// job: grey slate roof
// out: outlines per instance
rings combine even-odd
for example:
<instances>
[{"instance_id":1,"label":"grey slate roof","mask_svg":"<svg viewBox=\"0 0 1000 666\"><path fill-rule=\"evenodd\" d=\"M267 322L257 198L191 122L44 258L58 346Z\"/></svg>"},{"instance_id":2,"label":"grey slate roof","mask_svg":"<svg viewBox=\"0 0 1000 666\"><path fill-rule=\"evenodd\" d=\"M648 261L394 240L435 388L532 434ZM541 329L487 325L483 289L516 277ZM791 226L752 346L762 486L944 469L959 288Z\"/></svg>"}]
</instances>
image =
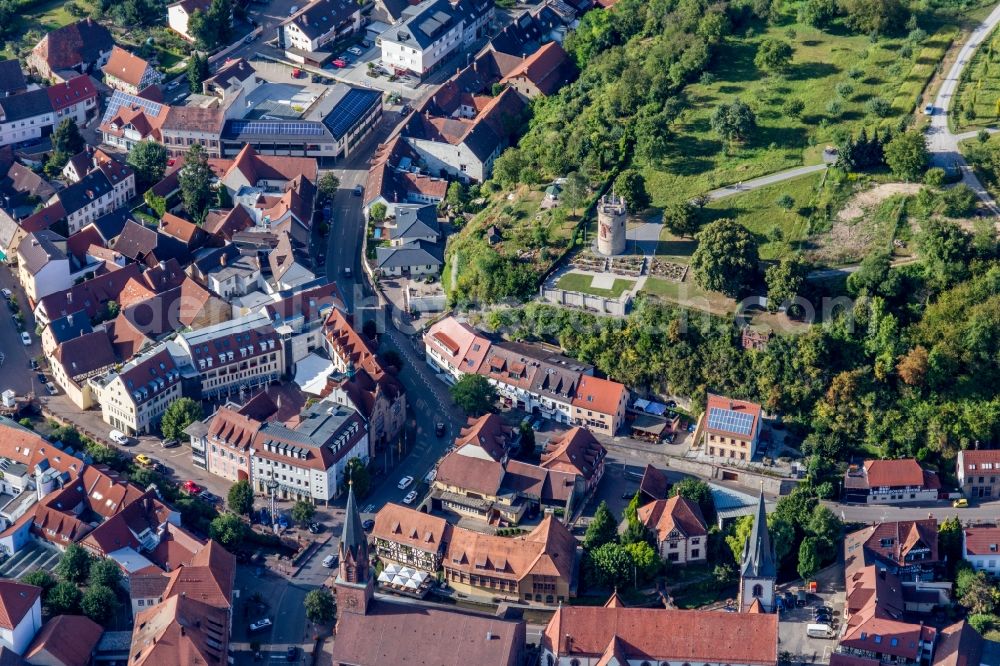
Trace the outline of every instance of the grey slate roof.
<instances>
[{"instance_id":1,"label":"grey slate roof","mask_svg":"<svg viewBox=\"0 0 1000 666\"><path fill-rule=\"evenodd\" d=\"M406 206L396 206L396 227L392 232L392 239L425 237L429 235L440 236L440 226L438 222L436 206L432 205L426 205L418 207Z\"/></svg>"},{"instance_id":2,"label":"grey slate roof","mask_svg":"<svg viewBox=\"0 0 1000 666\"><path fill-rule=\"evenodd\" d=\"M89 317L83 309L77 311L52 321L49 326L51 333L58 344L71 340L93 331Z\"/></svg>"},{"instance_id":3,"label":"grey slate roof","mask_svg":"<svg viewBox=\"0 0 1000 666\"><path fill-rule=\"evenodd\" d=\"M410 13L405 21L398 25L392 27L382 35L382 39L398 43L409 43L425 49L432 45L441 35L449 30L456 22L455 11L447 0L425 0L425 2L412 8L412 14L405 10L404 15Z\"/></svg>"},{"instance_id":4,"label":"grey slate roof","mask_svg":"<svg viewBox=\"0 0 1000 666\"><path fill-rule=\"evenodd\" d=\"M367 552L367 537L364 531L353 489L352 482L349 486L349 492L345 512L344 524L340 545L342 553L348 552L359 553Z\"/></svg>"},{"instance_id":5,"label":"grey slate roof","mask_svg":"<svg viewBox=\"0 0 1000 666\"><path fill-rule=\"evenodd\" d=\"M26 119L52 112L52 105L47 91L43 88L11 96L0 98L0 115L5 123Z\"/></svg>"},{"instance_id":6,"label":"grey slate roof","mask_svg":"<svg viewBox=\"0 0 1000 666\"><path fill-rule=\"evenodd\" d=\"M67 260L66 247L66 239L51 230L46 229L26 235L19 245L18 252L25 268L29 274L34 275L51 261Z\"/></svg>"},{"instance_id":7,"label":"grey slate roof","mask_svg":"<svg viewBox=\"0 0 1000 666\"><path fill-rule=\"evenodd\" d=\"M360 9L359 4L350 0L315 0L307 5L297 13L284 22L288 24L294 24L307 36L311 39L316 39L327 33L332 28L348 18Z\"/></svg>"},{"instance_id":8,"label":"grey slate roof","mask_svg":"<svg viewBox=\"0 0 1000 666\"><path fill-rule=\"evenodd\" d=\"M414 266L433 265L441 266L442 262L437 247L420 241L415 241L398 247L380 247L376 249L376 258L378 267L382 269L407 268Z\"/></svg>"},{"instance_id":9,"label":"grey slate roof","mask_svg":"<svg viewBox=\"0 0 1000 666\"><path fill-rule=\"evenodd\" d=\"M66 216L80 210L109 192L114 188L102 170L96 169L85 176L78 182L64 189L57 195L64 208Z\"/></svg>"},{"instance_id":10,"label":"grey slate roof","mask_svg":"<svg viewBox=\"0 0 1000 666\"><path fill-rule=\"evenodd\" d=\"M26 89L26 81L17 59L9 59L11 60L0 61L0 97Z\"/></svg>"},{"instance_id":11,"label":"grey slate roof","mask_svg":"<svg viewBox=\"0 0 1000 666\"><path fill-rule=\"evenodd\" d=\"M761 493L752 531L745 545L741 570L741 576L745 578L776 578L777 574L774 552L767 525L767 517L764 499Z\"/></svg>"}]
</instances>

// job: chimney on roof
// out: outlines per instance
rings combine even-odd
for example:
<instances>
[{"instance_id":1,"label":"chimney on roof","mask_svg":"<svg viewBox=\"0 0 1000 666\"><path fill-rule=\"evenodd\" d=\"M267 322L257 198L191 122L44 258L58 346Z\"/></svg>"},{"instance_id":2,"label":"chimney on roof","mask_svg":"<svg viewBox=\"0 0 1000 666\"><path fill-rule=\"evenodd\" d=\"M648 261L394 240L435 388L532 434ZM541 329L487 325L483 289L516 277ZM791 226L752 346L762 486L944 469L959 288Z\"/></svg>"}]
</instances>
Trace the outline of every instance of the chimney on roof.
<instances>
[{"instance_id":1,"label":"chimney on roof","mask_svg":"<svg viewBox=\"0 0 1000 666\"><path fill-rule=\"evenodd\" d=\"M220 266L225 267L227 264L228 259L227 254L223 253L220 258Z\"/></svg>"}]
</instances>

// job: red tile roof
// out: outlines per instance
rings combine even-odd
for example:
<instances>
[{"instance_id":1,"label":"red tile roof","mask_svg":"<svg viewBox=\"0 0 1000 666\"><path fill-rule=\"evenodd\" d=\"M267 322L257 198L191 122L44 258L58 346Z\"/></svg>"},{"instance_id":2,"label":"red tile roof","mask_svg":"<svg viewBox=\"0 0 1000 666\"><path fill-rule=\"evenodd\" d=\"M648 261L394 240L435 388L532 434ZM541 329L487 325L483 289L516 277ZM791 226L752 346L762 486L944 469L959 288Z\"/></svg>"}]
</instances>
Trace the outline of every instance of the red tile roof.
<instances>
[{"instance_id":1,"label":"red tile roof","mask_svg":"<svg viewBox=\"0 0 1000 666\"><path fill-rule=\"evenodd\" d=\"M524 59L522 63L512 71L507 74L501 82L516 78L524 78L532 82L540 91L544 95L550 95L556 92L566 81L566 74L565 67L568 62L568 55L557 42L550 42L541 47L533 54Z\"/></svg>"},{"instance_id":2,"label":"red tile roof","mask_svg":"<svg viewBox=\"0 0 1000 666\"><path fill-rule=\"evenodd\" d=\"M11 630L15 629L30 611L34 603L40 598L42 588L7 580L0 580L0 628Z\"/></svg>"},{"instance_id":3,"label":"red tile roof","mask_svg":"<svg viewBox=\"0 0 1000 666\"><path fill-rule=\"evenodd\" d=\"M684 538L707 535L706 524L698 505L680 496L676 496L666 500L657 500L638 509L638 518L645 526L656 534L658 541L666 541L674 530L679 531Z\"/></svg>"},{"instance_id":4,"label":"red tile roof","mask_svg":"<svg viewBox=\"0 0 1000 666\"><path fill-rule=\"evenodd\" d=\"M901 459L899 460L866 460L864 466L870 487L922 486L924 482L924 475L922 469L915 459Z\"/></svg>"},{"instance_id":5,"label":"red tile roof","mask_svg":"<svg viewBox=\"0 0 1000 666\"><path fill-rule=\"evenodd\" d=\"M576 395L572 402L573 406L605 414L616 414L627 398L627 389L620 383L609 380L586 375L582 375L576 390Z\"/></svg>"},{"instance_id":6,"label":"red tile roof","mask_svg":"<svg viewBox=\"0 0 1000 666\"><path fill-rule=\"evenodd\" d=\"M455 450L467 445L476 445L480 447L495 460L499 461L504 458L507 453L513 438L513 428L505 424L502 417L496 414L489 413L477 418L469 418L467 426L461 429L459 436L455 440Z\"/></svg>"},{"instance_id":7,"label":"red tile roof","mask_svg":"<svg viewBox=\"0 0 1000 666\"><path fill-rule=\"evenodd\" d=\"M751 435L757 431L759 421L761 417L761 405L752 402L734 399L712 394L708 394L706 409L706 415L714 408L750 414L752 417L751 429L750 430ZM748 437L745 433L727 430L723 428L718 429L714 428L709 428L707 416L705 422L705 431L710 432L722 433L728 436L735 435L739 437Z\"/></svg>"},{"instance_id":8,"label":"red tile roof","mask_svg":"<svg viewBox=\"0 0 1000 666\"><path fill-rule=\"evenodd\" d=\"M424 513L402 505L387 503L377 512L371 534L372 538L385 540L404 545L417 550L434 553L442 550L453 528L442 518Z\"/></svg>"},{"instance_id":9,"label":"red tile roof","mask_svg":"<svg viewBox=\"0 0 1000 666\"><path fill-rule=\"evenodd\" d=\"M496 496L504 476L504 467L495 460L468 456L454 451L449 453L439 462L435 481L443 485L458 488L478 494Z\"/></svg>"},{"instance_id":10,"label":"red tile roof","mask_svg":"<svg viewBox=\"0 0 1000 666\"><path fill-rule=\"evenodd\" d=\"M981 473L984 469L997 471L1000 472L1000 449L994 449L990 450L964 450L959 452L957 462L957 468L962 471L967 475ZM985 469L984 464L991 466Z\"/></svg>"},{"instance_id":11,"label":"red tile roof","mask_svg":"<svg viewBox=\"0 0 1000 666\"><path fill-rule=\"evenodd\" d=\"M102 69L106 75L112 76L128 84L138 87L142 81L144 74L150 66L147 61L117 46L112 49L108 62Z\"/></svg>"},{"instance_id":12,"label":"red tile roof","mask_svg":"<svg viewBox=\"0 0 1000 666\"><path fill-rule=\"evenodd\" d=\"M540 466L545 469L566 472L578 475L587 480L592 478L600 467L607 453L606 449L593 435L590 431L580 427L576 427L550 440L547 444L541 458Z\"/></svg>"},{"instance_id":13,"label":"red tile roof","mask_svg":"<svg viewBox=\"0 0 1000 666\"><path fill-rule=\"evenodd\" d=\"M24 654L25 659L30 663L43 663L52 666L56 664L63 666L86 666L90 664L92 655L105 629L87 617L72 615L59 615L49 620L37 634Z\"/></svg>"},{"instance_id":14,"label":"red tile roof","mask_svg":"<svg viewBox=\"0 0 1000 666\"><path fill-rule=\"evenodd\" d=\"M629 658L692 663L734 663L758 666L775 666L778 655L778 617L773 614L735 614L718 611L707 611L606 607L559 606L542 635L542 647L559 655L597 658L606 653L608 647L616 638L621 641Z\"/></svg>"},{"instance_id":15,"label":"red tile roof","mask_svg":"<svg viewBox=\"0 0 1000 666\"><path fill-rule=\"evenodd\" d=\"M1000 557L1000 527L988 526L982 527L969 527L964 530L965 553L968 555L983 555L996 557Z\"/></svg>"},{"instance_id":16,"label":"red tile roof","mask_svg":"<svg viewBox=\"0 0 1000 666\"><path fill-rule=\"evenodd\" d=\"M565 526L551 515L547 515L538 526L527 535L509 538L485 534L461 528L453 528L443 564L445 568L473 575L483 574L502 579L519 581L528 575L550 576L563 579L568 585L572 583L577 542Z\"/></svg>"},{"instance_id":17,"label":"red tile roof","mask_svg":"<svg viewBox=\"0 0 1000 666\"><path fill-rule=\"evenodd\" d=\"M58 84L46 88L53 110L57 112L89 99L97 99L98 95L97 88L92 79L87 75L80 75Z\"/></svg>"}]
</instances>

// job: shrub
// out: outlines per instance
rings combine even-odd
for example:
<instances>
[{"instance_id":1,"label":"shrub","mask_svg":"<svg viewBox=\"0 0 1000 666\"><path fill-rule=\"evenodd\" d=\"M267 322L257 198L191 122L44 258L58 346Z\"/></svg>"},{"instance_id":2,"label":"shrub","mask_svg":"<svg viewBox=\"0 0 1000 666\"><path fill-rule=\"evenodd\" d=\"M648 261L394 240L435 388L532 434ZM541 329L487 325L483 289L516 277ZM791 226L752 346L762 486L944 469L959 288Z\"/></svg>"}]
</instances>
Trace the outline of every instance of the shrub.
<instances>
[{"instance_id":1,"label":"shrub","mask_svg":"<svg viewBox=\"0 0 1000 666\"><path fill-rule=\"evenodd\" d=\"M884 118L890 115L891 111L891 105L884 97L877 96L868 100L865 107L868 114L873 115L880 118Z\"/></svg>"}]
</instances>

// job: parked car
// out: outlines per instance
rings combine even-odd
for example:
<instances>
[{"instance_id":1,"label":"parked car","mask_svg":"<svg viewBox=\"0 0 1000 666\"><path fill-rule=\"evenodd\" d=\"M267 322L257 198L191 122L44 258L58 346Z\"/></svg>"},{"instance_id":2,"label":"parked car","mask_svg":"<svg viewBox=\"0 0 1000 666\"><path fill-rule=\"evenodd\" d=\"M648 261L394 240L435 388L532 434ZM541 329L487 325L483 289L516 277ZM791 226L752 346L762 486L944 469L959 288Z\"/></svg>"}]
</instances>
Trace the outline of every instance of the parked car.
<instances>
[{"instance_id":1,"label":"parked car","mask_svg":"<svg viewBox=\"0 0 1000 666\"><path fill-rule=\"evenodd\" d=\"M313 534L318 534L322 532L323 526L319 523L313 522L308 525L308 531Z\"/></svg>"},{"instance_id":2,"label":"parked car","mask_svg":"<svg viewBox=\"0 0 1000 666\"><path fill-rule=\"evenodd\" d=\"M56 387L51 381L45 384L46 391L51 395L56 395L58 392Z\"/></svg>"},{"instance_id":3,"label":"parked car","mask_svg":"<svg viewBox=\"0 0 1000 666\"><path fill-rule=\"evenodd\" d=\"M356 47L351 47L347 49L347 52L355 56L359 56L363 55L363 51L360 48Z\"/></svg>"},{"instance_id":4,"label":"parked car","mask_svg":"<svg viewBox=\"0 0 1000 666\"><path fill-rule=\"evenodd\" d=\"M287 659L290 663L298 660L298 654L299 648L295 645L287 647Z\"/></svg>"},{"instance_id":5,"label":"parked car","mask_svg":"<svg viewBox=\"0 0 1000 666\"><path fill-rule=\"evenodd\" d=\"M36 377L40 383L44 385L44 384L48 383L48 380L44 373L40 372L36 374Z\"/></svg>"},{"instance_id":6,"label":"parked car","mask_svg":"<svg viewBox=\"0 0 1000 666\"><path fill-rule=\"evenodd\" d=\"M374 528L375 521L371 519L366 519L368 520L363 521L362 526L365 531L369 531Z\"/></svg>"},{"instance_id":7,"label":"parked car","mask_svg":"<svg viewBox=\"0 0 1000 666\"><path fill-rule=\"evenodd\" d=\"M934 107L933 104L927 104L924 108L924 114L927 115L933 115L934 111Z\"/></svg>"},{"instance_id":8,"label":"parked car","mask_svg":"<svg viewBox=\"0 0 1000 666\"><path fill-rule=\"evenodd\" d=\"M338 59L333 60L331 64L335 67L338 68L343 68L347 66L347 62L340 58L336 58Z\"/></svg>"},{"instance_id":9,"label":"parked car","mask_svg":"<svg viewBox=\"0 0 1000 666\"><path fill-rule=\"evenodd\" d=\"M167 449L168 448L173 448L179 446L179 441L176 439L169 439L161 441L161 448Z\"/></svg>"},{"instance_id":10,"label":"parked car","mask_svg":"<svg viewBox=\"0 0 1000 666\"><path fill-rule=\"evenodd\" d=\"M427 474L424 479L427 484L431 484L436 479L437 469L432 469Z\"/></svg>"},{"instance_id":11,"label":"parked car","mask_svg":"<svg viewBox=\"0 0 1000 666\"><path fill-rule=\"evenodd\" d=\"M437 422L435 425L435 435L440 438L444 436L445 432L445 424L442 422Z\"/></svg>"},{"instance_id":12,"label":"parked car","mask_svg":"<svg viewBox=\"0 0 1000 666\"><path fill-rule=\"evenodd\" d=\"M359 184L360 185L356 185L353 191L353 195L356 196L362 196L363 192L363 187Z\"/></svg>"},{"instance_id":13,"label":"parked car","mask_svg":"<svg viewBox=\"0 0 1000 666\"><path fill-rule=\"evenodd\" d=\"M5 299L9 301L12 297L12 293L9 289L3 288L4 289L0 289L0 294L2 294Z\"/></svg>"},{"instance_id":14,"label":"parked car","mask_svg":"<svg viewBox=\"0 0 1000 666\"><path fill-rule=\"evenodd\" d=\"M807 605L808 600L808 596L805 590L798 590L796 593L796 605L801 607Z\"/></svg>"},{"instance_id":15,"label":"parked car","mask_svg":"<svg viewBox=\"0 0 1000 666\"><path fill-rule=\"evenodd\" d=\"M965 498L960 498L953 501L952 506L955 508L965 508L969 506L968 500Z\"/></svg>"},{"instance_id":16,"label":"parked car","mask_svg":"<svg viewBox=\"0 0 1000 666\"><path fill-rule=\"evenodd\" d=\"M414 490L409 492L403 499L403 503L408 505L412 503L417 497L417 491Z\"/></svg>"},{"instance_id":17,"label":"parked car","mask_svg":"<svg viewBox=\"0 0 1000 666\"><path fill-rule=\"evenodd\" d=\"M34 358L30 358L32 359L29 359L29 366L31 370L33 370L37 371L39 368L39 366L37 362Z\"/></svg>"},{"instance_id":18,"label":"parked car","mask_svg":"<svg viewBox=\"0 0 1000 666\"><path fill-rule=\"evenodd\" d=\"M256 38L257 37L253 34L248 34L244 40L244 44L249 44L253 42Z\"/></svg>"},{"instance_id":19,"label":"parked car","mask_svg":"<svg viewBox=\"0 0 1000 666\"><path fill-rule=\"evenodd\" d=\"M287 529L290 524L286 515L280 514L278 517L277 522L278 526L283 529Z\"/></svg>"},{"instance_id":20,"label":"parked car","mask_svg":"<svg viewBox=\"0 0 1000 666\"><path fill-rule=\"evenodd\" d=\"M302 71L298 68L293 68L291 72L291 76L296 79L301 77L302 75L303 77Z\"/></svg>"},{"instance_id":21,"label":"parked car","mask_svg":"<svg viewBox=\"0 0 1000 666\"><path fill-rule=\"evenodd\" d=\"M298 10L298 9L297 5L293 5L290 9L289 12L289 16L294 15Z\"/></svg>"},{"instance_id":22,"label":"parked car","mask_svg":"<svg viewBox=\"0 0 1000 666\"><path fill-rule=\"evenodd\" d=\"M334 553L326 556L322 562L322 566L326 568L331 568L336 565L337 561L337 557Z\"/></svg>"},{"instance_id":23,"label":"parked car","mask_svg":"<svg viewBox=\"0 0 1000 666\"><path fill-rule=\"evenodd\" d=\"M181 488L183 491L191 495L196 495L202 492L203 489L197 484L191 480L187 480L182 484Z\"/></svg>"},{"instance_id":24,"label":"parked car","mask_svg":"<svg viewBox=\"0 0 1000 666\"><path fill-rule=\"evenodd\" d=\"M20 336L22 343L26 346L31 346L32 342L30 335L26 332L21 332Z\"/></svg>"},{"instance_id":25,"label":"parked car","mask_svg":"<svg viewBox=\"0 0 1000 666\"><path fill-rule=\"evenodd\" d=\"M215 504L221 501L222 499L206 490L198 494L199 498L211 504Z\"/></svg>"},{"instance_id":26,"label":"parked car","mask_svg":"<svg viewBox=\"0 0 1000 666\"><path fill-rule=\"evenodd\" d=\"M155 464L154 460L148 456L144 454L138 454L135 459L135 463L143 467L150 467Z\"/></svg>"},{"instance_id":27,"label":"parked car","mask_svg":"<svg viewBox=\"0 0 1000 666\"><path fill-rule=\"evenodd\" d=\"M412 476L407 475L401 478L397 485L400 490L403 490L407 488L412 484L413 480Z\"/></svg>"},{"instance_id":28,"label":"parked car","mask_svg":"<svg viewBox=\"0 0 1000 666\"><path fill-rule=\"evenodd\" d=\"M116 444L123 445L127 445L129 441L128 437L120 431L116 430L111 430L109 433L109 439Z\"/></svg>"},{"instance_id":29,"label":"parked car","mask_svg":"<svg viewBox=\"0 0 1000 666\"><path fill-rule=\"evenodd\" d=\"M819 606L814 609L814 614L817 615L822 614L833 615L833 609L829 606Z\"/></svg>"},{"instance_id":30,"label":"parked car","mask_svg":"<svg viewBox=\"0 0 1000 666\"><path fill-rule=\"evenodd\" d=\"M250 632L255 632L263 630L268 628L272 626L272 622L270 618L263 618L259 620L250 624L249 629Z\"/></svg>"},{"instance_id":31,"label":"parked car","mask_svg":"<svg viewBox=\"0 0 1000 666\"><path fill-rule=\"evenodd\" d=\"M343 269L343 273L346 278L351 278L352 276L352 270L350 267L346 267Z\"/></svg>"}]
</instances>

